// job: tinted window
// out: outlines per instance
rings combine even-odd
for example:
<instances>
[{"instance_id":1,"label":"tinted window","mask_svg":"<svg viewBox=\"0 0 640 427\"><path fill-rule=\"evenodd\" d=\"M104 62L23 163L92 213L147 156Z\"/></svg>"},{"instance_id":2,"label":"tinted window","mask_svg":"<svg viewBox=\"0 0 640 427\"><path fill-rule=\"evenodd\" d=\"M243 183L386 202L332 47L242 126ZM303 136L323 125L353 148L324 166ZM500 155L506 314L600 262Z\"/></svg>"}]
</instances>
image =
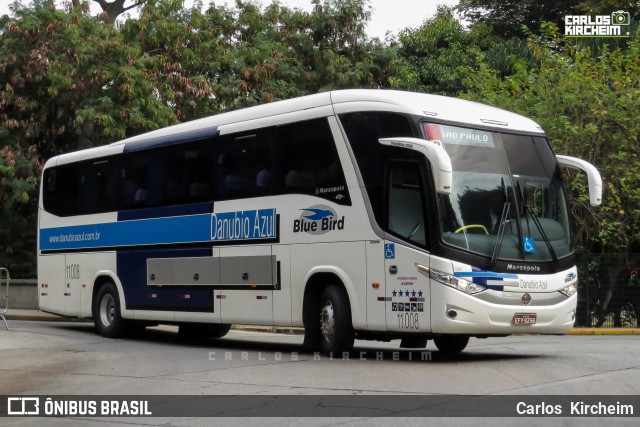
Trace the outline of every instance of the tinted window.
<instances>
[{"instance_id":1,"label":"tinted window","mask_svg":"<svg viewBox=\"0 0 640 427\"><path fill-rule=\"evenodd\" d=\"M167 147L167 158L166 179L164 185L164 205L174 205L209 201L213 200L214 176L212 172L214 164L214 146L211 140L174 145Z\"/></svg>"},{"instance_id":2,"label":"tinted window","mask_svg":"<svg viewBox=\"0 0 640 427\"><path fill-rule=\"evenodd\" d=\"M162 204L163 199L164 181L164 172L165 148L154 149L130 153L126 153L123 158L122 177L122 188L121 192L122 196L122 209L129 209L158 206Z\"/></svg>"},{"instance_id":3,"label":"tinted window","mask_svg":"<svg viewBox=\"0 0 640 427\"><path fill-rule=\"evenodd\" d=\"M77 163L48 169L44 173L43 203L45 210L59 216L64 216L73 215L73 212L79 210L79 202L82 174L81 164Z\"/></svg>"},{"instance_id":4,"label":"tinted window","mask_svg":"<svg viewBox=\"0 0 640 427\"><path fill-rule=\"evenodd\" d=\"M111 157L83 162L84 167L84 171L81 182L81 205L79 211L82 214L88 214L112 211L117 209L119 197L119 163L118 158Z\"/></svg>"},{"instance_id":5,"label":"tinted window","mask_svg":"<svg viewBox=\"0 0 640 427\"><path fill-rule=\"evenodd\" d=\"M419 164L414 162L392 162L388 169L388 178L387 230L395 235L423 246L426 244L426 236L423 187L424 181L421 176Z\"/></svg>"},{"instance_id":6,"label":"tinted window","mask_svg":"<svg viewBox=\"0 0 640 427\"><path fill-rule=\"evenodd\" d=\"M241 198L256 197L271 194L272 188L272 181L273 161L272 157L273 137L273 128L256 130L248 133L228 135L221 138L218 153L218 199L223 200Z\"/></svg>"},{"instance_id":7,"label":"tinted window","mask_svg":"<svg viewBox=\"0 0 640 427\"><path fill-rule=\"evenodd\" d=\"M342 167L328 122L324 118L281 126L277 127L277 174L274 181L275 189L275 194L290 194L294 193L314 195L340 204L349 205L350 200Z\"/></svg>"},{"instance_id":8,"label":"tinted window","mask_svg":"<svg viewBox=\"0 0 640 427\"><path fill-rule=\"evenodd\" d=\"M400 114L380 112L366 112L364 113L352 113L341 115L340 119L355 157L377 222L383 227L384 209L384 180L387 161L394 159L425 159L416 151L382 145L377 141L381 138L394 137L416 137L411 123L408 118Z\"/></svg>"}]
</instances>

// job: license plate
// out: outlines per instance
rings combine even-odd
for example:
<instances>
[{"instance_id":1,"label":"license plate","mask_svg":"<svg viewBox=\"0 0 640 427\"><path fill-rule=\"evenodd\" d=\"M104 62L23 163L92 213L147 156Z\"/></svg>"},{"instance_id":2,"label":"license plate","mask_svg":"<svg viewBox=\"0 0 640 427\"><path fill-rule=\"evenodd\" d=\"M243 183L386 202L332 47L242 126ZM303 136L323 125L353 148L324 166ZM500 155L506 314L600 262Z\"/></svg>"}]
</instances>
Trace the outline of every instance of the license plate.
<instances>
[{"instance_id":1,"label":"license plate","mask_svg":"<svg viewBox=\"0 0 640 427\"><path fill-rule=\"evenodd\" d=\"M533 313L515 313L513 319L513 323L516 325L531 325L536 323L537 318L537 314Z\"/></svg>"}]
</instances>

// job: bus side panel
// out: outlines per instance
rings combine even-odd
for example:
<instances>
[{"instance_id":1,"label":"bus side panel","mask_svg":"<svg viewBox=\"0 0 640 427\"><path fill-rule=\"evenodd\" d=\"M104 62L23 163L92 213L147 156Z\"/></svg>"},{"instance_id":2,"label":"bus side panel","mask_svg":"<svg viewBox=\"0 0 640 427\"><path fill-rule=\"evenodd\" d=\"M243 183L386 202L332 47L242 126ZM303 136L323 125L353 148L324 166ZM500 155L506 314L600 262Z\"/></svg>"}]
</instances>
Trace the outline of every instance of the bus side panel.
<instances>
[{"instance_id":1,"label":"bus side panel","mask_svg":"<svg viewBox=\"0 0 640 427\"><path fill-rule=\"evenodd\" d=\"M61 315L65 314L65 254L53 254L51 255L40 255L38 262L38 288L39 306L41 310Z\"/></svg>"},{"instance_id":2,"label":"bus side panel","mask_svg":"<svg viewBox=\"0 0 640 427\"><path fill-rule=\"evenodd\" d=\"M213 289L209 287L197 286L179 286L148 285L147 276L147 259L193 257L212 257L212 247L203 247L199 248L179 249L131 249L117 251L117 272L125 294L127 309L140 310L194 311L213 312Z\"/></svg>"},{"instance_id":3,"label":"bus side panel","mask_svg":"<svg viewBox=\"0 0 640 427\"><path fill-rule=\"evenodd\" d=\"M337 242L333 243L327 243L292 245L291 250L291 279L293 283L301 285L292 287L292 306L297 308L293 313L293 325L298 326L303 326L302 313L305 286L307 281L313 274L323 272L332 273L338 276L347 291L350 302L353 325L355 329L366 330L367 326L366 317L366 253L365 242Z\"/></svg>"},{"instance_id":4,"label":"bus side panel","mask_svg":"<svg viewBox=\"0 0 640 427\"><path fill-rule=\"evenodd\" d=\"M64 266L66 291L65 290L66 314L70 316L91 316L92 294L93 286L96 276L96 272L100 270L110 269L115 270L115 253L95 252L91 253L77 253L65 255L65 268Z\"/></svg>"},{"instance_id":5,"label":"bus side panel","mask_svg":"<svg viewBox=\"0 0 640 427\"><path fill-rule=\"evenodd\" d=\"M385 243L379 239L366 242L367 268L367 284L366 288L367 298L366 302L367 306L367 322L368 330L373 331L386 331L387 327L385 313L385 308L387 303L385 299L386 295L386 279L385 274L384 251ZM373 287L372 283L377 283L379 287Z\"/></svg>"},{"instance_id":6,"label":"bus side panel","mask_svg":"<svg viewBox=\"0 0 640 427\"><path fill-rule=\"evenodd\" d=\"M226 287L221 292L221 321L228 324L241 323L260 325L274 325L273 308L273 290L257 288L264 286L273 286L275 273L272 268L271 245L261 246L224 247L220 249L220 280L221 286ZM253 289L249 287L257 286Z\"/></svg>"},{"instance_id":7,"label":"bus side panel","mask_svg":"<svg viewBox=\"0 0 640 427\"><path fill-rule=\"evenodd\" d=\"M281 326L292 326L292 304L291 295L292 291L291 272L290 262L291 254L291 247L288 245L272 245L272 254L276 259L277 265L276 278L278 286L273 292L273 310L274 324ZM301 286L301 283L296 283L295 286Z\"/></svg>"}]
</instances>

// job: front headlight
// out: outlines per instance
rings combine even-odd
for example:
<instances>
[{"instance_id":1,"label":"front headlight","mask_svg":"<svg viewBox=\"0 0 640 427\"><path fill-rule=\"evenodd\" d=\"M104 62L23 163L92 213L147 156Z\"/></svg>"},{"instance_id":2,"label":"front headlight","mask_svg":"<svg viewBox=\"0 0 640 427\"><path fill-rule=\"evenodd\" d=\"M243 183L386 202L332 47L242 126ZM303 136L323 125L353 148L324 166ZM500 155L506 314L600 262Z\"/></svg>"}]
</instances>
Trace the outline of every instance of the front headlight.
<instances>
[{"instance_id":1,"label":"front headlight","mask_svg":"<svg viewBox=\"0 0 640 427\"><path fill-rule=\"evenodd\" d=\"M568 297L570 297L576 293L577 291L577 284L575 283L573 283L559 290L559 292Z\"/></svg>"},{"instance_id":2,"label":"front headlight","mask_svg":"<svg viewBox=\"0 0 640 427\"><path fill-rule=\"evenodd\" d=\"M476 294L487 289L483 286L464 279L459 278L447 273L426 267L422 265L416 264L417 270L421 273L440 283L444 284L467 294Z\"/></svg>"}]
</instances>

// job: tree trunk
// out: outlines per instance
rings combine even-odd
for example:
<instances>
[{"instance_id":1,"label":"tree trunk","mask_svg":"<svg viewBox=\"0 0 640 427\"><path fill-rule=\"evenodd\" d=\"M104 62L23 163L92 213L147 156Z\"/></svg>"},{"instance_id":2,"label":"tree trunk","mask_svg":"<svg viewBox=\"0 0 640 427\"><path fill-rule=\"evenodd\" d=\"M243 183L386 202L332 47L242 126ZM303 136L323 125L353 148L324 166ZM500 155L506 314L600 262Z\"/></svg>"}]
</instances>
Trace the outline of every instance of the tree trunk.
<instances>
[{"instance_id":1,"label":"tree trunk","mask_svg":"<svg viewBox=\"0 0 640 427\"><path fill-rule=\"evenodd\" d=\"M109 2L106 0L93 0L101 6L104 15L106 13L106 22L111 24L115 24L117 17L121 14L137 6L142 4L146 0L136 0L132 5L125 7L124 4L127 0L113 0ZM79 1L81 0L73 0L74 4Z\"/></svg>"}]
</instances>

